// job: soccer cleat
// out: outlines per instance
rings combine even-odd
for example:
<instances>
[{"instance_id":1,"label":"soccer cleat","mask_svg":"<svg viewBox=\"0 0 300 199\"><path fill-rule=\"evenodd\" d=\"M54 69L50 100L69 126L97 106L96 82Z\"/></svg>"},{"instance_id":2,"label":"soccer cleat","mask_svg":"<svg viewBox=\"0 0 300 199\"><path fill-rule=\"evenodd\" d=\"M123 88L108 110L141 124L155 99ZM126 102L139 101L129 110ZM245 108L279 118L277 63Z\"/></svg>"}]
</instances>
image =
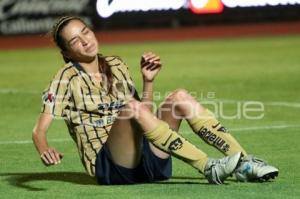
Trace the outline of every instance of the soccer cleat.
<instances>
[{"instance_id":1,"label":"soccer cleat","mask_svg":"<svg viewBox=\"0 0 300 199\"><path fill-rule=\"evenodd\" d=\"M205 177L206 177L210 184L223 184L224 180L232 174L235 170L241 158L241 152L240 152L233 155L225 157L221 159L209 159L207 165L205 166L204 173Z\"/></svg>"},{"instance_id":2,"label":"soccer cleat","mask_svg":"<svg viewBox=\"0 0 300 199\"><path fill-rule=\"evenodd\" d=\"M236 179L241 182L263 182L268 181L277 177L279 172L278 169L272 166L267 164L264 160L259 159L251 155L247 155L249 156L244 157L235 172Z\"/></svg>"}]
</instances>

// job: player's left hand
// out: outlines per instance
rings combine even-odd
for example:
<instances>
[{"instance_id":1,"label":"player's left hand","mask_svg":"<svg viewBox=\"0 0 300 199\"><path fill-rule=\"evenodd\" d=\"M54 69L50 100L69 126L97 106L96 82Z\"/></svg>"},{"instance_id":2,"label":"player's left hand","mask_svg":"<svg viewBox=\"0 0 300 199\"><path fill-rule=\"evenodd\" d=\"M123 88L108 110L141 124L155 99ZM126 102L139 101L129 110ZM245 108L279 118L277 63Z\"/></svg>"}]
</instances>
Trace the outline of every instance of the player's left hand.
<instances>
[{"instance_id":1,"label":"player's left hand","mask_svg":"<svg viewBox=\"0 0 300 199\"><path fill-rule=\"evenodd\" d=\"M143 54L141 58L141 70L143 77L144 81L148 82L152 82L158 73L161 69L162 66L161 61L159 56L151 52L147 52Z\"/></svg>"}]
</instances>

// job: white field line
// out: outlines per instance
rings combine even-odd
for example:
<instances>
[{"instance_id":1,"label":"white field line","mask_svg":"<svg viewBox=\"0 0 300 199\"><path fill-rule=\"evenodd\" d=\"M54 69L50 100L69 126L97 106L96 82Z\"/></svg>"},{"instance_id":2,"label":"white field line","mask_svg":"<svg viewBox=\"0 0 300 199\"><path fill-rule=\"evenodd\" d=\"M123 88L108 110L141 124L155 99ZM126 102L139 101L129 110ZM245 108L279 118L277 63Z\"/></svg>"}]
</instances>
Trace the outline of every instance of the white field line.
<instances>
[{"instance_id":1,"label":"white field line","mask_svg":"<svg viewBox=\"0 0 300 199\"><path fill-rule=\"evenodd\" d=\"M278 129L295 128L300 128L300 124L296 125L282 125L266 126L246 127L234 128L228 129L233 132L242 131L247 131L249 132L257 130L263 130Z\"/></svg>"},{"instance_id":2,"label":"white field line","mask_svg":"<svg viewBox=\"0 0 300 199\"><path fill-rule=\"evenodd\" d=\"M238 100L220 99L209 99L207 100L203 100L204 102L206 101L208 102L213 101L227 103L235 103L252 102L250 101L257 102L261 102L266 105L275 106L282 106L289 107L300 108L300 102L295 102L277 101L271 101L267 102L251 100ZM0 94L38 94L42 95L42 91L28 90L22 90L10 88L0 88Z\"/></svg>"},{"instance_id":3,"label":"white field line","mask_svg":"<svg viewBox=\"0 0 300 199\"><path fill-rule=\"evenodd\" d=\"M0 88L0 94L42 94L42 91L40 92L33 90L22 90L18 89L4 88Z\"/></svg>"},{"instance_id":4,"label":"white field line","mask_svg":"<svg viewBox=\"0 0 300 199\"><path fill-rule=\"evenodd\" d=\"M292 102L267 102L263 104L266 104L264 105L277 106L291 107L294 108L300 108L300 103Z\"/></svg>"},{"instance_id":5,"label":"white field line","mask_svg":"<svg viewBox=\"0 0 300 199\"><path fill-rule=\"evenodd\" d=\"M0 145L11 144L31 144L33 143L32 140L19 140L17 141L0 141ZM48 139L48 142L52 142L56 143L63 142L67 142L72 141L71 138L58 138L56 139Z\"/></svg>"},{"instance_id":6,"label":"white field line","mask_svg":"<svg viewBox=\"0 0 300 199\"><path fill-rule=\"evenodd\" d=\"M230 132L234 132L247 131L251 133L252 131L263 130L277 129L296 128L300 128L300 125L271 125L269 126L257 126L249 127L233 128L229 129ZM19 144L30 144L34 143L30 140L19 140L17 141L0 141L0 145ZM72 141L71 138L59 138L55 139L50 139L47 141L54 143L64 142L68 142ZM183 134L189 134L193 132L191 131L184 131L180 133Z\"/></svg>"},{"instance_id":7,"label":"white field line","mask_svg":"<svg viewBox=\"0 0 300 199\"><path fill-rule=\"evenodd\" d=\"M210 100L213 101L225 103L237 103L254 102L260 102L264 104L264 105L275 106L280 106L296 108L300 108L300 102L294 102L278 101L266 101L266 102L255 100L237 100L221 99L215 99ZM209 102L209 100L206 101Z\"/></svg>"}]
</instances>

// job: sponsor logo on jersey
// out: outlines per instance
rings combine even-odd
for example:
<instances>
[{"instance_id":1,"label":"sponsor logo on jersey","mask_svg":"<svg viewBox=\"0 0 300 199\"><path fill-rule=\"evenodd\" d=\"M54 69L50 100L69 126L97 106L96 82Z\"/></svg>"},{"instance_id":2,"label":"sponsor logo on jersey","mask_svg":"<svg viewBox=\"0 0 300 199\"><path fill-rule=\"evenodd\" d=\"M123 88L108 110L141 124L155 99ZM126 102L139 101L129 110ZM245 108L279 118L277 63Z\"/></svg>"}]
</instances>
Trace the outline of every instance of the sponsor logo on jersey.
<instances>
[{"instance_id":1,"label":"sponsor logo on jersey","mask_svg":"<svg viewBox=\"0 0 300 199\"><path fill-rule=\"evenodd\" d=\"M92 126L99 127L104 127L104 126L113 124L113 123L116 119L116 117L114 116L108 116L104 118L102 118L93 122L90 122L94 125Z\"/></svg>"},{"instance_id":2,"label":"sponsor logo on jersey","mask_svg":"<svg viewBox=\"0 0 300 199\"><path fill-rule=\"evenodd\" d=\"M100 111L111 110L118 109L122 108L125 104L123 100L118 100L120 101L114 101L110 103L104 103L98 104L98 110Z\"/></svg>"}]
</instances>

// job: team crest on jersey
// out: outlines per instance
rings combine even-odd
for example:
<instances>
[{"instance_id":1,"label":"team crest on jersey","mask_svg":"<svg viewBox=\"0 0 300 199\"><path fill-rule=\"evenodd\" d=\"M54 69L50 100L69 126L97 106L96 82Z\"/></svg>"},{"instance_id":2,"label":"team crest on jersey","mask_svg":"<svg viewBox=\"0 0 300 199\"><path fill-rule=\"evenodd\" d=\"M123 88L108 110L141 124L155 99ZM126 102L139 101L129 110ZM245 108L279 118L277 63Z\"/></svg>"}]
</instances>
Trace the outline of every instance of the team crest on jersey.
<instances>
[{"instance_id":1,"label":"team crest on jersey","mask_svg":"<svg viewBox=\"0 0 300 199\"><path fill-rule=\"evenodd\" d=\"M55 98L54 94L52 93L47 93L49 94L45 94L44 97L44 101L46 102L50 102L50 103L54 102Z\"/></svg>"}]
</instances>

